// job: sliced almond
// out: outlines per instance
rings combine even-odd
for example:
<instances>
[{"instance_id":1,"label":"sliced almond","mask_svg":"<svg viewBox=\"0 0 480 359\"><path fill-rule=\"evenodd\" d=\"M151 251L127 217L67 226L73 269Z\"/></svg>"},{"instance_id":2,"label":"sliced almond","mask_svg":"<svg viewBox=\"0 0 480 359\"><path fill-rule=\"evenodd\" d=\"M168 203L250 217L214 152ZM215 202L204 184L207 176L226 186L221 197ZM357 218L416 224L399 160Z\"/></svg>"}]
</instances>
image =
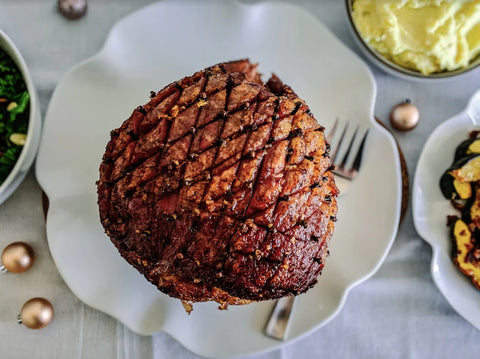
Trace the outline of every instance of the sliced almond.
<instances>
[{"instance_id":1,"label":"sliced almond","mask_svg":"<svg viewBox=\"0 0 480 359\"><path fill-rule=\"evenodd\" d=\"M9 138L10 142L11 142L16 145L21 146L25 145L26 141L26 134L18 133L13 133Z\"/></svg>"}]
</instances>

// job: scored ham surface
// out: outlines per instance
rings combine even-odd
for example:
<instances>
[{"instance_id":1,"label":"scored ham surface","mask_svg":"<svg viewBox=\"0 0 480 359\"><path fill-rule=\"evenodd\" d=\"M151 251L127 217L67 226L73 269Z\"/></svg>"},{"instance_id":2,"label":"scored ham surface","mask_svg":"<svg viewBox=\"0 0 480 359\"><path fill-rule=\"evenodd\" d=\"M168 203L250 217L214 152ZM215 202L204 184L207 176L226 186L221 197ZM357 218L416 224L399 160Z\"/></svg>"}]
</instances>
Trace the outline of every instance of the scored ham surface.
<instances>
[{"instance_id":1,"label":"scored ham surface","mask_svg":"<svg viewBox=\"0 0 480 359\"><path fill-rule=\"evenodd\" d=\"M323 127L317 123L305 102L275 76L263 84L254 64L245 59L215 65L169 85L151 97L150 103L137 107L119 129L113 130L100 167L100 178L97 184L100 218L106 232L123 257L164 293L186 301L217 301L223 305L270 299L304 292L315 284L324 264L336 220L338 191L335 185Z\"/></svg>"}]
</instances>

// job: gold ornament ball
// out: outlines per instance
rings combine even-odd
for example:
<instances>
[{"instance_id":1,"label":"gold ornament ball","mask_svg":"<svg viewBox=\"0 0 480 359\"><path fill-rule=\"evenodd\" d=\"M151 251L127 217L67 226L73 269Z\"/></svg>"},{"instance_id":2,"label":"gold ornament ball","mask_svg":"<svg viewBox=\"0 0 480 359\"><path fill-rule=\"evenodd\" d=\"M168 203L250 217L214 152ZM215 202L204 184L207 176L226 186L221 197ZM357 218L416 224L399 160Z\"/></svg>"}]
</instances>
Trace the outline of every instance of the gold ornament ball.
<instances>
[{"instance_id":1,"label":"gold ornament ball","mask_svg":"<svg viewBox=\"0 0 480 359\"><path fill-rule=\"evenodd\" d=\"M86 14L88 6L87 0L57 0L57 4L59 12L65 17L71 20L79 19Z\"/></svg>"},{"instance_id":2,"label":"gold ornament ball","mask_svg":"<svg viewBox=\"0 0 480 359\"><path fill-rule=\"evenodd\" d=\"M15 242L10 244L3 250L1 258L2 264L5 269L10 272L15 273L22 273L28 270L33 265L35 257L32 247L28 244L23 242Z\"/></svg>"},{"instance_id":3,"label":"gold ornament ball","mask_svg":"<svg viewBox=\"0 0 480 359\"><path fill-rule=\"evenodd\" d=\"M24 304L18 316L18 322L22 324L31 329L40 329L46 327L52 321L54 314L54 310L52 304L48 300L44 298L37 297L29 300Z\"/></svg>"},{"instance_id":4,"label":"gold ornament ball","mask_svg":"<svg viewBox=\"0 0 480 359\"><path fill-rule=\"evenodd\" d=\"M411 130L417 126L419 122L420 116L419 110L408 100L395 106L392 110L390 114L390 121L392 125L396 130L403 131L407 131Z\"/></svg>"}]
</instances>

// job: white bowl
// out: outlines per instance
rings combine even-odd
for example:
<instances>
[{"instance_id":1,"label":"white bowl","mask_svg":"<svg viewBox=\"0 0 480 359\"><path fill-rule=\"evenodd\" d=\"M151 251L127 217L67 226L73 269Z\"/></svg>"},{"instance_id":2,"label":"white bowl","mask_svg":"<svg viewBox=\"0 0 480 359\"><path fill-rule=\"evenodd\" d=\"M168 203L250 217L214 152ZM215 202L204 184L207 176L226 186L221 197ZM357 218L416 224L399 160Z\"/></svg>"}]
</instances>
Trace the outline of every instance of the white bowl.
<instances>
[{"instance_id":1,"label":"white bowl","mask_svg":"<svg viewBox=\"0 0 480 359\"><path fill-rule=\"evenodd\" d=\"M363 53L372 63L385 72L389 74L405 80L412 80L427 83L443 81L451 79L456 79L470 75L471 72L475 70L480 71L480 55L473 59L467 67L451 71L446 71L429 74L427 75L417 71L400 66L392 61L388 59L371 47L364 40L357 29L352 16L353 8L353 0L345 0L347 15L347 21L354 39Z\"/></svg>"},{"instance_id":2,"label":"white bowl","mask_svg":"<svg viewBox=\"0 0 480 359\"><path fill-rule=\"evenodd\" d=\"M38 148L41 132L41 116L38 98L29 71L23 58L11 39L0 29L0 46L13 60L17 65L24 79L30 98L30 106L28 126L26 142L12 170L6 179L0 186L0 203L4 202L16 189L24 178L33 162Z\"/></svg>"}]
</instances>

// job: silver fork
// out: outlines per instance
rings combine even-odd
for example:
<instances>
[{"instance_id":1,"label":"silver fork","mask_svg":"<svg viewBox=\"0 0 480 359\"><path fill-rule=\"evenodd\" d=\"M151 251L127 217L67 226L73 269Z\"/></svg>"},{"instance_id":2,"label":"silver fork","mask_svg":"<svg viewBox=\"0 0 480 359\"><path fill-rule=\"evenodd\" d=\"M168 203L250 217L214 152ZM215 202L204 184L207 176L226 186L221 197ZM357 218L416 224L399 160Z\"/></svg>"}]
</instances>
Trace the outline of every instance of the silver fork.
<instances>
[{"instance_id":1,"label":"silver fork","mask_svg":"<svg viewBox=\"0 0 480 359\"><path fill-rule=\"evenodd\" d=\"M342 147L348 131L349 124L347 121L336 143L335 149L331 153L331 161L335 164L333 171L335 178L335 182L340 191L340 196L345 195L350 188L350 184L358 175L360 168L365 145L368 133L368 128L364 133L363 137L360 141L356 154L351 165L347 166L349 162L350 156L360 128L357 126L351 138L347 148L343 154L342 160L337 164L336 160L338 155L343 149ZM291 317L297 298L295 295L278 299L274 307L264 330L264 334L275 339L283 340L287 337ZM339 120L337 119L327 137L327 142L332 144L332 140L336 136L336 132L339 125Z\"/></svg>"},{"instance_id":2,"label":"silver fork","mask_svg":"<svg viewBox=\"0 0 480 359\"><path fill-rule=\"evenodd\" d=\"M355 157L351 165L347 167L347 164L350 158L350 154L360 128L357 126L353 134L346 150L340 163L336 163L337 156L346 136L349 123L347 122L337 142L335 149L331 154L331 159L334 164L333 172L335 176L335 182L340 191L340 196L344 195L349 191L351 182L357 177L361 164L365 145L368 133L368 128L365 132L358 146ZM338 126L339 120L337 119L327 138L327 142L331 143Z\"/></svg>"}]
</instances>

